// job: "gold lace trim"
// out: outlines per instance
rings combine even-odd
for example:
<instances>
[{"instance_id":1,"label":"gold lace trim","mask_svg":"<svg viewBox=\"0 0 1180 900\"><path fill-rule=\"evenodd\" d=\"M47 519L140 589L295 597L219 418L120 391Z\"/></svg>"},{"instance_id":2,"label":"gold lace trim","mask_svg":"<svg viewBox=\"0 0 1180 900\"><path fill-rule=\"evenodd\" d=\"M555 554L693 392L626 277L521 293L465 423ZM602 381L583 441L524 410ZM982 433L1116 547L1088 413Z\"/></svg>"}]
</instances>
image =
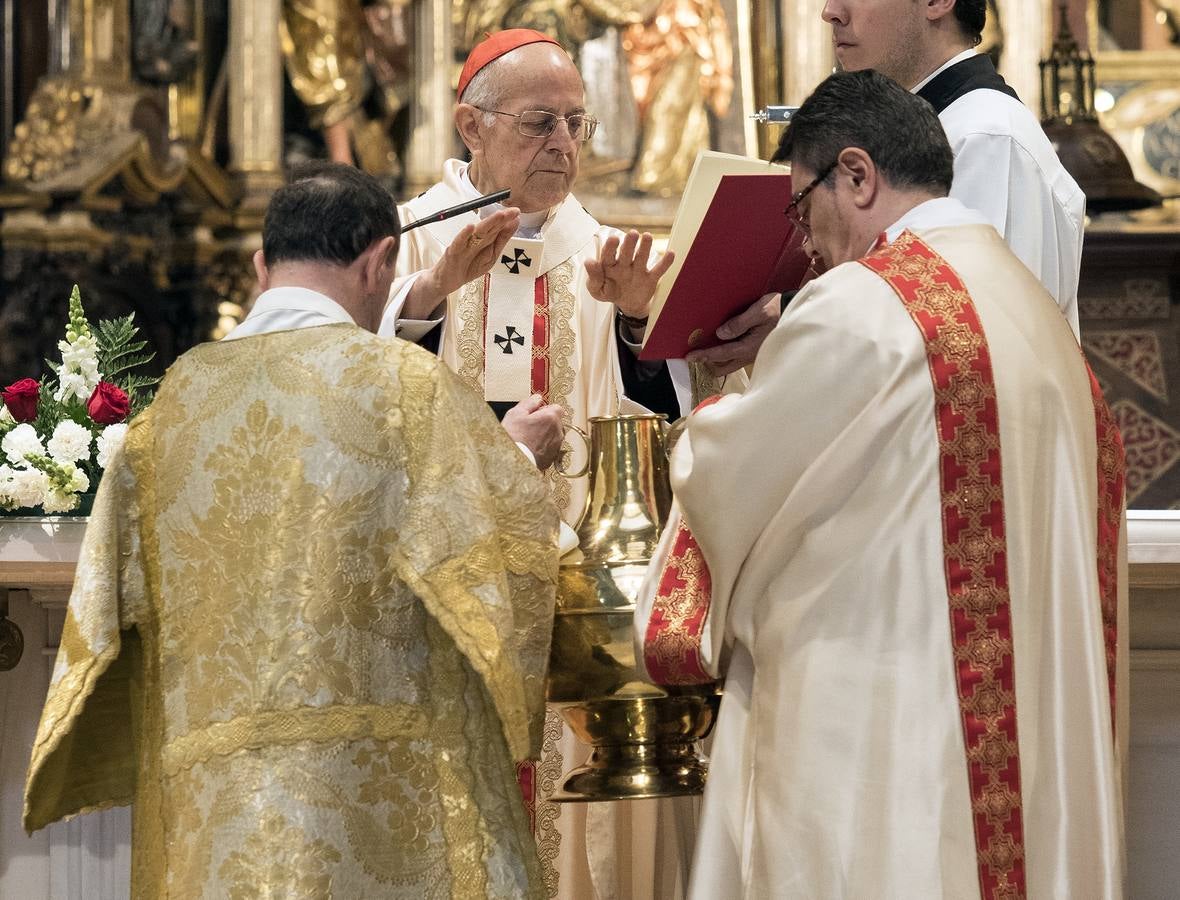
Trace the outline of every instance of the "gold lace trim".
<instances>
[{"instance_id":1,"label":"gold lace trim","mask_svg":"<svg viewBox=\"0 0 1180 900\"><path fill-rule=\"evenodd\" d=\"M560 875L557 865L562 836L558 826L559 806L548 799L557 791L564 766L564 762L559 743L562 735L563 727L560 715L552 708L548 708L545 715L541 760L537 768L536 803L536 840L542 875L547 897L553 898L558 896Z\"/></svg>"},{"instance_id":2,"label":"gold lace trim","mask_svg":"<svg viewBox=\"0 0 1180 900\"><path fill-rule=\"evenodd\" d=\"M352 741L368 738L387 740L395 737L423 738L432 732L429 718L420 710L408 705L386 705L336 706L275 711L239 717L190 732L167 743L163 750L163 770L169 776L218 756L224 756L243 750L304 742Z\"/></svg>"},{"instance_id":3,"label":"gold lace trim","mask_svg":"<svg viewBox=\"0 0 1180 900\"><path fill-rule=\"evenodd\" d=\"M491 277L486 275L465 284L461 289L455 306L459 319L459 328L456 348L461 361L457 373L464 382L482 397L484 393L484 332L486 312L487 293Z\"/></svg>"},{"instance_id":4,"label":"gold lace trim","mask_svg":"<svg viewBox=\"0 0 1180 900\"><path fill-rule=\"evenodd\" d=\"M550 335L548 356L549 380L549 394L545 401L563 406L567 426L571 422L569 416L570 398L574 391L576 376L573 360L576 344L574 321L577 299L573 289L574 263L568 260L551 269L546 278ZM572 498L569 480L558 474L554 466L544 474L557 507L563 515L567 513ZM568 442L563 442L563 451L568 453L572 448Z\"/></svg>"}]
</instances>

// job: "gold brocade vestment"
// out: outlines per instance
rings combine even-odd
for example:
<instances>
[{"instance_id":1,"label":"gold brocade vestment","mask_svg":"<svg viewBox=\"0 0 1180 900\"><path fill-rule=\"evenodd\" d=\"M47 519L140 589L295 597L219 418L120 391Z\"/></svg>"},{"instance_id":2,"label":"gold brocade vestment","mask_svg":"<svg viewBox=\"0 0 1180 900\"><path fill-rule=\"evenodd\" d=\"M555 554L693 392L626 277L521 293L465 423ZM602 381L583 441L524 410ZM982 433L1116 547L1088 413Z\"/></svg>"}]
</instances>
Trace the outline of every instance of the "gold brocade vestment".
<instances>
[{"instance_id":1,"label":"gold brocade vestment","mask_svg":"<svg viewBox=\"0 0 1180 900\"><path fill-rule=\"evenodd\" d=\"M65 815L134 801L132 893L138 897L532 897L540 894L538 863L515 781L513 762L538 751L555 582L557 515L545 486L480 400L426 352L341 323L196 347L172 366L152 407L132 424L123 449L107 468L90 521L26 788L25 826L33 830Z\"/></svg>"}]
</instances>

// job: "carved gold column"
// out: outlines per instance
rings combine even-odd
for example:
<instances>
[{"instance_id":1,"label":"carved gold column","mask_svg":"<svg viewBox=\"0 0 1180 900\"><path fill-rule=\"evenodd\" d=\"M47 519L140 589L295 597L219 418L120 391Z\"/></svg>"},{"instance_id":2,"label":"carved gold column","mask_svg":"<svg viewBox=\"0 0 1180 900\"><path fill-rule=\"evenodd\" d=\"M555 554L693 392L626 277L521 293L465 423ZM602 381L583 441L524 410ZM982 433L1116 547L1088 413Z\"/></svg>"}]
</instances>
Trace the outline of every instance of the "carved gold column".
<instances>
[{"instance_id":1,"label":"carved gold column","mask_svg":"<svg viewBox=\"0 0 1180 900\"><path fill-rule=\"evenodd\" d=\"M830 75L835 64L831 27L820 18L826 0L780 0L783 48L783 81L785 94L781 102L793 105L801 103L823 79Z\"/></svg>"},{"instance_id":2,"label":"carved gold column","mask_svg":"<svg viewBox=\"0 0 1180 900\"><path fill-rule=\"evenodd\" d=\"M70 4L69 9L71 39L69 68L74 74L87 82L110 82L127 83L130 78L130 29L129 0L79 0Z\"/></svg>"},{"instance_id":3,"label":"carved gold column","mask_svg":"<svg viewBox=\"0 0 1180 900\"><path fill-rule=\"evenodd\" d=\"M243 197L240 209L243 226L249 226L251 219L260 222L270 195L282 182L282 66L279 41L280 0L231 0L230 18L228 107L230 155L230 171L238 180Z\"/></svg>"},{"instance_id":4,"label":"carved gold column","mask_svg":"<svg viewBox=\"0 0 1180 900\"><path fill-rule=\"evenodd\" d=\"M453 59L451 0L419 0L414 9L415 46L414 51L414 94L411 107L411 130L406 159L406 193L410 197L438 181L443 161L454 154L456 141L451 114L455 101L452 74L456 69Z\"/></svg>"},{"instance_id":5,"label":"carved gold column","mask_svg":"<svg viewBox=\"0 0 1180 900\"><path fill-rule=\"evenodd\" d=\"M825 0L751 0L749 22L754 108L780 104L797 105L811 93L815 86L832 72L835 63L831 37L831 27L822 21L821 14ZM767 157L777 144L781 131L780 125L757 128L757 154ZM748 83L744 70L742 84Z\"/></svg>"}]
</instances>

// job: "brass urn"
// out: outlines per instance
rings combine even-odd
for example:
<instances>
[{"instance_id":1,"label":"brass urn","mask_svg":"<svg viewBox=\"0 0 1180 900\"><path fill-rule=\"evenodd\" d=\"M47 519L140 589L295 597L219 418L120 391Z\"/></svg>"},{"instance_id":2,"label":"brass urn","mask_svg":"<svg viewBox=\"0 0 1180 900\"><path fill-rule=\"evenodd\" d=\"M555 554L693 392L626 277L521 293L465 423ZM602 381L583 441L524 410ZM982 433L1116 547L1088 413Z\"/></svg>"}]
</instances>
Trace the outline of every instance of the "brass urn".
<instances>
[{"instance_id":1,"label":"brass urn","mask_svg":"<svg viewBox=\"0 0 1180 900\"><path fill-rule=\"evenodd\" d=\"M662 797L701 793L707 767L695 746L712 728L721 698L717 684L668 689L650 683L636 666L633 621L636 599L669 513L672 500L666 451L667 425L662 414L591 418L589 441L589 494L587 508L578 527L580 558L561 566L548 683L548 699L581 741L593 747L589 761L566 775L553 801L595 801Z\"/></svg>"}]
</instances>

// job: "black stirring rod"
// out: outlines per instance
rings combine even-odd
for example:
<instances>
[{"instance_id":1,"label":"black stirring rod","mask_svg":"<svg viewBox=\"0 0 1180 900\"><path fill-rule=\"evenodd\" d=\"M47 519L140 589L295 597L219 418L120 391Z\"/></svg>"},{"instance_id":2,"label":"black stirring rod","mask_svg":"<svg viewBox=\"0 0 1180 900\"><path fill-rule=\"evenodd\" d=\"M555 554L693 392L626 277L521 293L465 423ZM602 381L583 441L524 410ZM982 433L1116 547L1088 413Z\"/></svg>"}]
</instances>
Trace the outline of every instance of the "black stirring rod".
<instances>
[{"instance_id":1,"label":"black stirring rod","mask_svg":"<svg viewBox=\"0 0 1180 900\"><path fill-rule=\"evenodd\" d=\"M402 234L422 225L439 222L467 212L476 210L485 206L502 201L508 198L511 193L510 189L503 189L484 195L480 197L442 210L436 213L428 215L402 226L400 230Z\"/></svg>"}]
</instances>

